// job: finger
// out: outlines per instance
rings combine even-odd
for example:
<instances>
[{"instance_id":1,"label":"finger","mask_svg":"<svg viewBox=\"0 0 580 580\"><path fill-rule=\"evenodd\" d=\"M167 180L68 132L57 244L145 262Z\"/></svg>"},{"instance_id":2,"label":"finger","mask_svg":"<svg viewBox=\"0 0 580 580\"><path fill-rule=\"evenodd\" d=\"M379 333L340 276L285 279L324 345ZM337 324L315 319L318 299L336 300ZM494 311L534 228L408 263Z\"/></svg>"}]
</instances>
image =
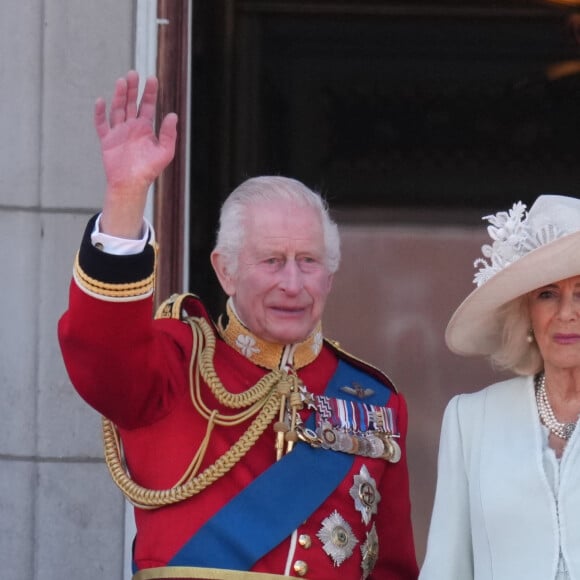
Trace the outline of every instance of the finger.
<instances>
[{"instance_id":1,"label":"finger","mask_svg":"<svg viewBox=\"0 0 580 580\"><path fill-rule=\"evenodd\" d=\"M177 136L177 126L178 118L175 113L169 113L163 120L160 127L159 136L159 143L161 148L165 150L168 156L172 158L175 152L175 148Z\"/></svg>"},{"instance_id":2,"label":"finger","mask_svg":"<svg viewBox=\"0 0 580 580\"><path fill-rule=\"evenodd\" d=\"M106 112L106 103L103 98L99 98L95 103L94 110L94 114L93 118L94 124L97 134L101 140L106 136L109 130L109 126L107 121Z\"/></svg>"},{"instance_id":3,"label":"finger","mask_svg":"<svg viewBox=\"0 0 580 580\"><path fill-rule=\"evenodd\" d=\"M158 89L158 81L156 77L147 77L139 109L139 116L149 119L153 124L155 117Z\"/></svg>"},{"instance_id":4,"label":"finger","mask_svg":"<svg viewBox=\"0 0 580 580\"><path fill-rule=\"evenodd\" d=\"M127 87L126 106L126 119L137 117L137 101L139 89L139 76L137 72L131 69L126 76Z\"/></svg>"},{"instance_id":5,"label":"finger","mask_svg":"<svg viewBox=\"0 0 580 580\"><path fill-rule=\"evenodd\" d=\"M127 92L127 82L125 78L119 78L115 84L115 89L111 104L110 116L110 126L114 127L120 123L124 122L126 118Z\"/></svg>"}]
</instances>

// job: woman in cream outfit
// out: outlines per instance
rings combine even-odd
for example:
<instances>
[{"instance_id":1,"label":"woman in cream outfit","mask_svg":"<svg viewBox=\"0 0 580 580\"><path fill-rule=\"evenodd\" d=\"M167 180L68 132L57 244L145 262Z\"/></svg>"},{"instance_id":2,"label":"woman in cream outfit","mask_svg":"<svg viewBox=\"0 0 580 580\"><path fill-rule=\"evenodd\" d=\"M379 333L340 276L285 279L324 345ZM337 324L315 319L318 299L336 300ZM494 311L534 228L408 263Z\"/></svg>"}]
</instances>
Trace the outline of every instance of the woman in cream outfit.
<instances>
[{"instance_id":1,"label":"woman in cream outfit","mask_svg":"<svg viewBox=\"0 0 580 580\"><path fill-rule=\"evenodd\" d=\"M476 260L475 289L464 301L451 318L445 336L450 350L461 355L488 355L495 366L513 371L516 376L472 394L461 394L450 400L443 419L438 462L438 480L425 560L419 580L580 580L580 429L575 429L580 411L580 199L543 194L526 213L526 206L518 201L510 211L486 217L492 244L482 246L483 257Z\"/></svg>"}]
</instances>

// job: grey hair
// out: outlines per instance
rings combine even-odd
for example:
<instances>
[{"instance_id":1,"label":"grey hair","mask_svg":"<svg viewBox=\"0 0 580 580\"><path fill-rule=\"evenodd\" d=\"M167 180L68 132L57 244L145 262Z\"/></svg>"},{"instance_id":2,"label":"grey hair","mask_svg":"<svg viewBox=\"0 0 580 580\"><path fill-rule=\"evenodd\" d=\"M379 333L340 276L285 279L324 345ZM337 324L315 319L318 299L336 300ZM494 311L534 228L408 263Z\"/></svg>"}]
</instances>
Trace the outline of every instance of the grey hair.
<instances>
[{"instance_id":1,"label":"grey hair","mask_svg":"<svg viewBox=\"0 0 580 580\"><path fill-rule=\"evenodd\" d=\"M333 273L337 271L340 263L340 239L337 225L330 216L328 206L324 199L299 181L291 178L276 176L260 176L248 179L235 188L227 198L222 206L220 214L220 222L214 251L223 255L226 261L226 267L230 274L235 274L238 266L239 251L242 246L245 230L245 213L248 207L262 202L279 201L289 201L313 208L319 212L323 229L323 234L325 246L325 264L329 272Z\"/></svg>"},{"instance_id":2,"label":"grey hair","mask_svg":"<svg viewBox=\"0 0 580 580\"><path fill-rule=\"evenodd\" d=\"M533 375L541 371L544 365L542 356L535 340L530 343L528 338L531 327L531 323L529 314L528 295L526 294L515 299L502 306L498 312L502 340L501 345L490 357L492 364L500 370L509 370L519 375Z\"/></svg>"}]
</instances>

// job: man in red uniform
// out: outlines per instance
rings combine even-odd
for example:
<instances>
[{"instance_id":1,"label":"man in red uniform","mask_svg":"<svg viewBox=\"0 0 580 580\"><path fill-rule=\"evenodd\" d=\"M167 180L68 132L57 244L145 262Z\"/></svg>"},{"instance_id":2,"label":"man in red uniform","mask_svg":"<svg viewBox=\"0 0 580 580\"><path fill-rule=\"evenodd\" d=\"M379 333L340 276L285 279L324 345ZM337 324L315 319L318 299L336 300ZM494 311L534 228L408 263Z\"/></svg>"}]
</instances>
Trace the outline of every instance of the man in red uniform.
<instances>
[{"instance_id":1,"label":"man in red uniform","mask_svg":"<svg viewBox=\"0 0 580 580\"><path fill-rule=\"evenodd\" d=\"M138 105L138 75L133 71L117 82L108 117L103 99L95 105L95 126L100 139L107 184L102 212L90 221L75 263L68 310L59 322L59 339L69 375L80 395L104 417L105 457L113 479L135 507L137 533L134 548L134 580L166 578L210 578L221 579L303 577L314 580L349 579L414 580L418 574L413 544L405 446L407 415L405 402L385 375L322 338L321 317L340 257L338 230L320 197L295 179L268 176L249 179L233 191L222 207L217 243L210 260L228 298L226 314L214 325L197 296L172 296L152 315L155 266L155 235L143 216L148 187L174 157L177 117L167 114L156 137L154 122L158 80L149 78Z\"/></svg>"}]
</instances>

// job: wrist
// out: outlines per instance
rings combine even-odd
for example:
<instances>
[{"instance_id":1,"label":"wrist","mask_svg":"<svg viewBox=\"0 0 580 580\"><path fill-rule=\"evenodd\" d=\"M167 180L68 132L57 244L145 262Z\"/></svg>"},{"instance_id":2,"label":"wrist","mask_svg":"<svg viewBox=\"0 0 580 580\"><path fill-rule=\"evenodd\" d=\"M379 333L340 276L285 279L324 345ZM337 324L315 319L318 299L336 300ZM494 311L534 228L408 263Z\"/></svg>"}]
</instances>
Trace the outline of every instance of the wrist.
<instances>
[{"instance_id":1,"label":"wrist","mask_svg":"<svg viewBox=\"0 0 580 580\"><path fill-rule=\"evenodd\" d=\"M130 239L140 239L143 235L143 229L146 200L147 195L133 195L125 193L124 195L107 191L100 221L100 229L102 233L119 238Z\"/></svg>"}]
</instances>

